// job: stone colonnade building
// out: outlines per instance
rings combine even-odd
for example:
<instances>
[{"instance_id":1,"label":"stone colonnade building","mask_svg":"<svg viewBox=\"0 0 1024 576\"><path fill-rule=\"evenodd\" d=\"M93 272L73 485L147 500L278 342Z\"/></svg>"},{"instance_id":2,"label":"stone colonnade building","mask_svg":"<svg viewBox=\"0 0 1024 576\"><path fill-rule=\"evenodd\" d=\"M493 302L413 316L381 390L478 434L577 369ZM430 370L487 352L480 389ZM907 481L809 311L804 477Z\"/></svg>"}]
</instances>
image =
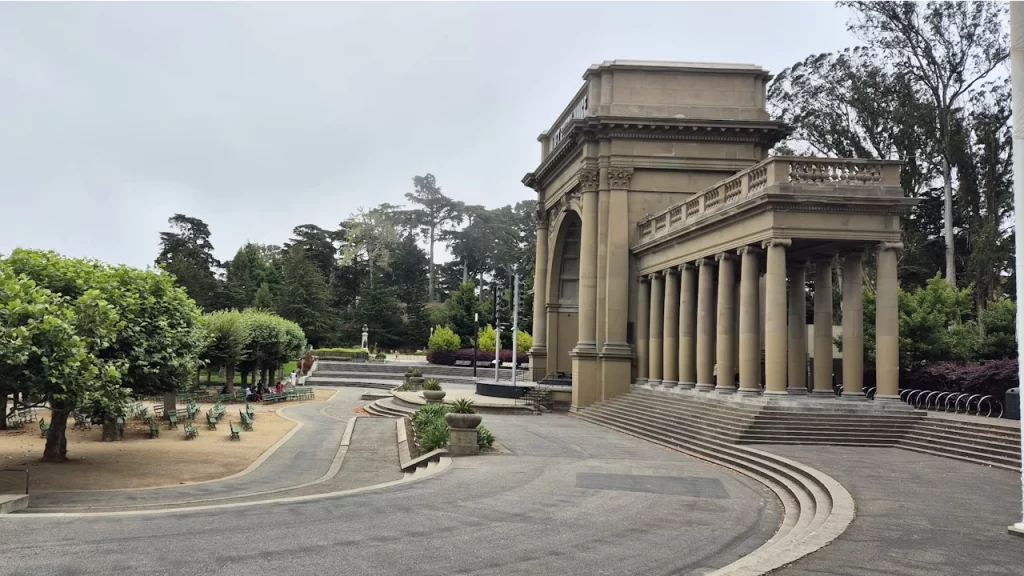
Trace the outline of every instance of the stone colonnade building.
<instances>
[{"instance_id":1,"label":"stone colonnade building","mask_svg":"<svg viewBox=\"0 0 1024 576\"><path fill-rule=\"evenodd\" d=\"M862 264L865 252L875 252L877 307L876 365L878 398L897 398L898 360L897 262L901 239L900 218L914 203L901 193L898 162L802 157L768 157L768 150L792 131L786 124L771 120L764 104L769 73L757 66L667 62L610 61L588 68L583 86L550 128L540 135L542 161L522 182L538 192L534 320L530 367L533 381L572 378L572 408L581 408L630 390L631 384L672 389L779 396L812 393L832 394L832 261L839 258L842 268L843 366L844 398L863 398ZM814 342L807 343L805 284L813 278ZM812 382L808 384L804 362L811 350L815 359Z\"/></svg>"}]
</instances>

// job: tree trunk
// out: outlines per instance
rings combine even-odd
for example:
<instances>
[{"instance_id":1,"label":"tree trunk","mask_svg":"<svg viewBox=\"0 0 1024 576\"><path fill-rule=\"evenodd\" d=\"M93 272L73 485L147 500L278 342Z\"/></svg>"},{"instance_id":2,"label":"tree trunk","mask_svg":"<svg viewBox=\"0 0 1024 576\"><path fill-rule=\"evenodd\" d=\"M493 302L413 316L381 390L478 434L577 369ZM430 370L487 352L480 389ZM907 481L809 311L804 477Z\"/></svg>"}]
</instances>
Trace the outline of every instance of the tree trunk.
<instances>
[{"instance_id":1,"label":"tree trunk","mask_svg":"<svg viewBox=\"0 0 1024 576\"><path fill-rule=\"evenodd\" d=\"M263 383L268 387L270 386L268 375L268 367L264 366L261 369L260 376Z\"/></svg>"},{"instance_id":2,"label":"tree trunk","mask_svg":"<svg viewBox=\"0 0 1024 576\"><path fill-rule=\"evenodd\" d=\"M435 278L434 255L434 227L431 225L429 233L429 282L428 297L430 302L435 302Z\"/></svg>"},{"instance_id":3,"label":"tree trunk","mask_svg":"<svg viewBox=\"0 0 1024 576\"><path fill-rule=\"evenodd\" d=\"M116 426L114 422L105 421L102 426L102 436L101 440L104 442L119 441L119 435Z\"/></svg>"},{"instance_id":4,"label":"tree trunk","mask_svg":"<svg viewBox=\"0 0 1024 576\"><path fill-rule=\"evenodd\" d=\"M247 384L247 380L248 372L245 370L241 370L241 380L240 385L244 388Z\"/></svg>"},{"instance_id":5,"label":"tree trunk","mask_svg":"<svg viewBox=\"0 0 1024 576\"><path fill-rule=\"evenodd\" d=\"M7 405L9 393L7 385L0 385L0 430L8 430L7 419Z\"/></svg>"},{"instance_id":6,"label":"tree trunk","mask_svg":"<svg viewBox=\"0 0 1024 576\"><path fill-rule=\"evenodd\" d=\"M206 381L208 385L209 384L212 382L212 376L211 371L208 367L207 369L206 375L207 377Z\"/></svg>"},{"instance_id":7,"label":"tree trunk","mask_svg":"<svg viewBox=\"0 0 1024 576\"><path fill-rule=\"evenodd\" d=\"M468 282L468 266L467 262L463 259L463 276L462 283L464 284Z\"/></svg>"},{"instance_id":8,"label":"tree trunk","mask_svg":"<svg viewBox=\"0 0 1024 576\"><path fill-rule=\"evenodd\" d=\"M166 419L166 415L176 410L176 401L177 397L176 393L172 393L164 394L164 413Z\"/></svg>"},{"instance_id":9,"label":"tree trunk","mask_svg":"<svg viewBox=\"0 0 1024 576\"><path fill-rule=\"evenodd\" d=\"M229 364L225 366L226 383L229 394L234 392L234 382L235 368L233 364Z\"/></svg>"},{"instance_id":10,"label":"tree trunk","mask_svg":"<svg viewBox=\"0 0 1024 576\"><path fill-rule=\"evenodd\" d=\"M67 460L67 451L66 428L67 422L70 412L70 407L59 408L51 407L51 417L50 426L42 459L43 462L63 462Z\"/></svg>"},{"instance_id":11,"label":"tree trunk","mask_svg":"<svg viewBox=\"0 0 1024 576\"><path fill-rule=\"evenodd\" d=\"M953 205L951 177L951 168L947 159L943 158L942 163L944 190L944 228L946 267L946 280L955 287L956 281L955 240L953 229Z\"/></svg>"},{"instance_id":12,"label":"tree trunk","mask_svg":"<svg viewBox=\"0 0 1024 576\"><path fill-rule=\"evenodd\" d=\"M194 383L194 384L197 389L200 385L201 379L201 367L197 367L196 375Z\"/></svg>"}]
</instances>

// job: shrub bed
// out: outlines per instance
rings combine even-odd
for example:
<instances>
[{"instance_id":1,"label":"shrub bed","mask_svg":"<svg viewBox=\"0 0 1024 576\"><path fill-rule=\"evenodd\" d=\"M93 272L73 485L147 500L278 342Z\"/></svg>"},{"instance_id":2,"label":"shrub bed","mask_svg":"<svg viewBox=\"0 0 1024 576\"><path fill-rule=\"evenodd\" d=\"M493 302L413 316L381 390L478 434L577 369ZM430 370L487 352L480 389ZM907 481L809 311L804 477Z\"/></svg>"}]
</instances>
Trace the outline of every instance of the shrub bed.
<instances>
[{"instance_id":1,"label":"shrub bed","mask_svg":"<svg viewBox=\"0 0 1024 576\"><path fill-rule=\"evenodd\" d=\"M437 449L447 447L450 436L450 429L445 419L445 415L453 409L447 404L427 404L415 412L411 419L411 427L413 442L420 455ZM488 429L481 425L477 429L477 443L481 450L487 450L493 448L495 437ZM466 401L458 410L473 412L471 402Z\"/></svg>"},{"instance_id":2,"label":"shrub bed","mask_svg":"<svg viewBox=\"0 0 1024 576\"><path fill-rule=\"evenodd\" d=\"M1018 375L1018 359L985 361L975 364L948 362L937 362L916 367L901 376L901 388L989 395L1000 401L1004 401L1006 390L1019 386Z\"/></svg>"},{"instance_id":3,"label":"shrub bed","mask_svg":"<svg viewBox=\"0 0 1024 576\"><path fill-rule=\"evenodd\" d=\"M494 358L494 351L481 350L475 353L474 349L470 348L455 350L432 350L427 353L427 361L431 364L447 366L451 366L460 361L466 361L471 362L475 360L479 362L492 362ZM517 366L524 366L528 364L529 360L528 354L517 350ZM501 350L499 357L502 362L512 362L512 350Z\"/></svg>"}]
</instances>

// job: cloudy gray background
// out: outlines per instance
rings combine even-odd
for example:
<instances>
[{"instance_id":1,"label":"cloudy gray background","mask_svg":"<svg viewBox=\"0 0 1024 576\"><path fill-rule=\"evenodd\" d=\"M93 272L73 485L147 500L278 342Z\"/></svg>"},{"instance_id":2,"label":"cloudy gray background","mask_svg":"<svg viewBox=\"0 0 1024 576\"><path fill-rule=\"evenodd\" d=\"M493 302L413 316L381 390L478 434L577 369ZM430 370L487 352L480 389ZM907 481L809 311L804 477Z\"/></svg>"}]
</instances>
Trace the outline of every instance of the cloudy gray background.
<instances>
[{"instance_id":1,"label":"cloudy gray background","mask_svg":"<svg viewBox=\"0 0 1024 576\"><path fill-rule=\"evenodd\" d=\"M843 48L855 42L845 29L846 12L828 3L669 3L241 4L16 4L0 2L0 190L5 214L0 225L0 254L22 245L139 266L152 263L167 217L179 211L209 222L218 258L228 259L243 242L282 243L301 222L333 227L359 206L402 202L414 175L433 172L448 196L493 207L534 197L519 181L539 161L538 133L549 126L579 87L587 66L608 59L652 59L755 63L775 72L811 54Z\"/></svg>"}]
</instances>

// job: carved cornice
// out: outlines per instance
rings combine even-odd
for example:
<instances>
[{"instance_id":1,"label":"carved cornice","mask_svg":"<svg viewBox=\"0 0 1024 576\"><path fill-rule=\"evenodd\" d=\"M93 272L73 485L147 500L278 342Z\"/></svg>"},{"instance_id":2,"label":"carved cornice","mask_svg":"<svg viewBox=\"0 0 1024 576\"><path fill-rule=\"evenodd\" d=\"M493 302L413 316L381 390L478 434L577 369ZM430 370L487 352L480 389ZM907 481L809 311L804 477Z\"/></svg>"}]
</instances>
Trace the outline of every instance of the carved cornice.
<instances>
[{"instance_id":1,"label":"carved cornice","mask_svg":"<svg viewBox=\"0 0 1024 576\"><path fill-rule=\"evenodd\" d=\"M624 167L612 166L607 169L608 181L609 187L612 189L629 189L630 181L634 171L634 169L630 167Z\"/></svg>"},{"instance_id":2,"label":"carved cornice","mask_svg":"<svg viewBox=\"0 0 1024 576\"><path fill-rule=\"evenodd\" d=\"M724 253L719 253L714 256L714 260L717 262L726 261L724 260L732 261L737 258L733 254L726 252L722 252Z\"/></svg>"},{"instance_id":3,"label":"carved cornice","mask_svg":"<svg viewBox=\"0 0 1024 576\"><path fill-rule=\"evenodd\" d=\"M584 193L597 191L599 187L599 174L596 169L584 169L578 170L577 177L581 189Z\"/></svg>"},{"instance_id":4,"label":"carved cornice","mask_svg":"<svg viewBox=\"0 0 1024 576\"><path fill-rule=\"evenodd\" d=\"M683 141L738 143L756 144L768 148L793 133L793 128L781 122L748 120L706 120L679 118L646 118L589 116L572 122L558 146L543 160L536 170L525 175L522 181L525 185L536 190L541 189L552 176L559 172L565 160L586 141L609 139L670 140Z\"/></svg>"},{"instance_id":5,"label":"carved cornice","mask_svg":"<svg viewBox=\"0 0 1024 576\"><path fill-rule=\"evenodd\" d=\"M878 251L891 250L896 251L898 254L904 250L904 244L901 242L882 242L878 244L877 249Z\"/></svg>"},{"instance_id":6,"label":"carved cornice","mask_svg":"<svg viewBox=\"0 0 1024 576\"><path fill-rule=\"evenodd\" d=\"M737 249L737 255L742 256L746 254L752 254L756 255L762 252L762 248L752 245L746 245L748 246L743 246Z\"/></svg>"}]
</instances>

